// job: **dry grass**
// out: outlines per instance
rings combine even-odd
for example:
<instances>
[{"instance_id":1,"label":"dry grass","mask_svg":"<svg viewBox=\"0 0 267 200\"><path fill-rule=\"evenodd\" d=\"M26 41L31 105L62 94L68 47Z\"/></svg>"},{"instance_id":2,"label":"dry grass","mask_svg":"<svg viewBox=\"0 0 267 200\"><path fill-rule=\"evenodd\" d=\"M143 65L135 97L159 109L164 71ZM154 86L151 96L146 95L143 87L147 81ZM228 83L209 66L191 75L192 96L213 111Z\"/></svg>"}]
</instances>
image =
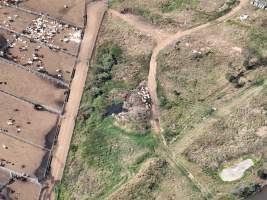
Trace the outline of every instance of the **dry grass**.
<instances>
[{"instance_id":1,"label":"dry grass","mask_svg":"<svg viewBox=\"0 0 267 200\"><path fill-rule=\"evenodd\" d=\"M153 199L157 200L168 199L197 200L202 199L200 192L195 188L191 184L186 177L181 173L175 173L172 169L167 162L161 159L151 159L144 163L139 172L128 182L122 186L119 190L113 193L108 199L111 200L127 199L131 200L140 199Z\"/></svg>"},{"instance_id":2,"label":"dry grass","mask_svg":"<svg viewBox=\"0 0 267 200\"><path fill-rule=\"evenodd\" d=\"M223 162L235 159L240 157L244 155L253 154L262 154L264 144L263 143L262 139L255 134L258 129L266 124L266 113L267 99L265 95L259 95L255 97L245 106L238 108L229 115L219 120L212 125L206 132L202 137L197 140L187 149L185 153L190 160L197 163L203 167L208 167L216 170Z\"/></svg>"},{"instance_id":3,"label":"dry grass","mask_svg":"<svg viewBox=\"0 0 267 200\"><path fill-rule=\"evenodd\" d=\"M179 42L166 48L158 57L159 64L158 75L158 95L161 106L161 125L164 130L164 136L171 144L172 151L177 152L177 157L200 183L208 187L217 198L230 194L237 188L253 183L258 182L257 173L264 161L264 138L257 137L256 132L262 127L266 126L266 92L262 92L264 82L266 78L266 37L263 28L267 13L249 6L238 13L230 20L225 23L208 28L186 37L181 38ZM256 166L249 170L241 180L231 183L224 183L219 179L218 172L226 161L232 162L247 157L257 158ZM230 72L238 73L244 71L245 86L240 89L227 81L226 74ZM244 64L247 49L256 49L254 56L258 59L259 63L255 69L247 71ZM243 14L247 14L251 17L242 23L239 17ZM201 56L193 58L193 51L201 52Z\"/></svg>"},{"instance_id":4,"label":"dry grass","mask_svg":"<svg viewBox=\"0 0 267 200\"><path fill-rule=\"evenodd\" d=\"M118 102L122 102L127 94L138 85L140 80L146 79L148 66L146 59L140 59L150 55L150 49L154 45L150 38L135 31L121 20L117 18L107 15L104 20L100 33L94 57L90 67L90 71L85 89L70 151L64 178L59 188L59 199L103 199L118 188L138 172L140 165L147 159L151 157L155 157L154 147L156 146L156 140L148 130L141 135L139 131L125 130L115 125L115 119L111 116L105 116L106 108ZM104 74L98 73L101 67L109 67L111 68L107 70L106 74L111 75L105 80L97 84L95 77ZM112 48L119 53L110 58L104 53L102 56L101 52L106 50ZM97 96L93 96L93 87L102 91ZM128 71L128 74L124 72ZM135 71L135 73L129 73Z\"/></svg>"},{"instance_id":5,"label":"dry grass","mask_svg":"<svg viewBox=\"0 0 267 200\"><path fill-rule=\"evenodd\" d=\"M228 24L227 26L218 26L203 30L198 33L183 38L177 43L162 51L158 59L159 64L158 73L158 94L161 105L161 120L163 127L168 135L176 136L185 131L193 127L194 124L209 116L214 112L213 108L216 104L215 101L219 101L216 95L223 91L228 92L235 89L225 78L227 72L233 69L238 71L242 68L244 57L242 50L245 46L244 39L247 35L246 31L241 31ZM201 55L197 55L193 52L201 52ZM239 31L239 35L234 34Z\"/></svg>"},{"instance_id":6,"label":"dry grass","mask_svg":"<svg viewBox=\"0 0 267 200\"><path fill-rule=\"evenodd\" d=\"M223 12L226 0L193 0L189 1L185 0L144 0L146 1L140 0L135 1L125 0L114 0L111 7L116 10L121 11L127 9L132 13L141 16L145 20L171 32L176 31L179 29L187 29L194 26L204 23L217 17Z\"/></svg>"}]
</instances>

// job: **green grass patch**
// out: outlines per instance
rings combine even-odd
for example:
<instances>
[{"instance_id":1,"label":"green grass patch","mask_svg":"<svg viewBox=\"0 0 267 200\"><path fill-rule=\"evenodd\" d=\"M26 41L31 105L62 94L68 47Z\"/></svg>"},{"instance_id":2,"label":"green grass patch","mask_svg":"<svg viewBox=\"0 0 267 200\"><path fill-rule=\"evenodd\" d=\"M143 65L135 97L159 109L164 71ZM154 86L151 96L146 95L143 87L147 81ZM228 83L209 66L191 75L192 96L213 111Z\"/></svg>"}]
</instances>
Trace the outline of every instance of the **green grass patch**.
<instances>
[{"instance_id":1,"label":"green grass patch","mask_svg":"<svg viewBox=\"0 0 267 200\"><path fill-rule=\"evenodd\" d=\"M154 24L159 24L161 22L162 18L160 15L152 13L149 9L140 7L133 7L131 10L132 14L138 15L141 16L150 22Z\"/></svg>"},{"instance_id":2,"label":"green grass patch","mask_svg":"<svg viewBox=\"0 0 267 200\"><path fill-rule=\"evenodd\" d=\"M129 167L129 170L133 172L133 173L137 173L140 169L142 164L148 159L151 158L158 157L158 155L154 152L149 151L138 157L136 159L133 164Z\"/></svg>"},{"instance_id":3,"label":"green grass patch","mask_svg":"<svg viewBox=\"0 0 267 200\"><path fill-rule=\"evenodd\" d=\"M179 10L184 9L184 8L189 6L192 7L198 4L199 2L199 0L189 0L191 1L185 0L170 0L161 4L161 10L163 13L170 12L177 10Z\"/></svg>"},{"instance_id":4,"label":"green grass patch","mask_svg":"<svg viewBox=\"0 0 267 200\"><path fill-rule=\"evenodd\" d=\"M266 97L267 95L267 85L264 85L263 88L263 93Z\"/></svg>"},{"instance_id":5,"label":"green grass patch","mask_svg":"<svg viewBox=\"0 0 267 200\"><path fill-rule=\"evenodd\" d=\"M249 33L249 40L248 44L249 48L253 50L255 53L257 57L260 62L260 64L267 65L267 58L265 57L263 52L266 51L267 47L267 33L265 29L261 27L254 27L256 28L252 28Z\"/></svg>"},{"instance_id":6,"label":"green grass patch","mask_svg":"<svg viewBox=\"0 0 267 200\"><path fill-rule=\"evenodd\" d=\"M202 168L202 171L207 175L211 177L216 180L220 180L220 178L219 178L217 170L214 170L207 166L206 166Z\"/></svg>"},{"instance_id":7,"label":"green grass patch","mask_svg":"<svg viewBox=\"0 0 267 200\"><path fill-rule=\"evenodd\" d=\"M136 173L143 162L150 157L156 156L154 150L157 146L158 140L149 129L145 132L127 132L114 124L114 118L111 116L105 116L106 108L116 103L122 103L122 99L115 99L111 100L109 97L111 92L115 90L123 90L129 91L135 89L137 83L133 82L129 83L113 80L112 75L113 66L129 62L120 47L112 42L108 41L99 46L97 50L94 63L91 68L83 95L79 114L76 123L73 140L69 152L68 159L62 182L55 188L59 199L75 199L74 195L78 195L80 199L104 199L107 195L118 187L127 180L132 173ZM148 73L150 54L138 57L137 61L143 66L143 73ZM142 151L147 153L133 162L125 163L124 160L136 159L136 153ZM89 171L94 174L94 178L86 174ZM90 191L88 193L88 187L90 187Z\"/></svg>"}]
</instances>

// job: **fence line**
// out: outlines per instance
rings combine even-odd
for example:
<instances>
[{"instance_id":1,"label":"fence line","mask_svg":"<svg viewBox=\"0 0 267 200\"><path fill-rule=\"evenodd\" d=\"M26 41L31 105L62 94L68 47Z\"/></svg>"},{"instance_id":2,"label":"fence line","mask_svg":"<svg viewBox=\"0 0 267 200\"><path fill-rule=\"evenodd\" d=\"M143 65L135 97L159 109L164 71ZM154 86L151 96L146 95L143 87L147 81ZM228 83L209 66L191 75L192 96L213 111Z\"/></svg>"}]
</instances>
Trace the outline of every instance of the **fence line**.
<instances>
[{"instance_id":1,"label":"fence line","mask_svg":"<svg viewBox=\"0 0 267 200\"><path fill-rule=\"evenodd\" d=\"M51 45L50 47L49 44L41 41L40 40L31 38L30 36L19 32L17 32L13 30L8 28L1 25L0 24L0 28L8 31L17 35L21 37L23 37L35 42L36 43L38 43L50 49L51 49ZM59 51L65 54L69 55L73 57L76 57L77 55L78 54L73 54L61 48L57 49L57 51Z\"/></svg>"},{"instance_id":2,"label":"fence line","mask_svg":"<svg viewBox=\"0 0 267 200\"><path fill-rule=\"evenodd\" d=\"M6 59L2 57L0 57L0 61L1 60L6 63L12 65L13 65L18 68L22 69L30 73L32 73L44 79L46 79L56 84L58 84L64 87L69 88L69 84L64 81L57 79L47 74L39 72L29 67L26 67L11 60Z\"/></svg>"},{"instance_id":3,"label":"fence line","mask_svg":"<svg viewBox=\"0 0 267 200\"><path fill-rule=\"evenodd\" d=\"M41 16L43 15L47 16L48 19L56 21L60 23L69 25L75 27L82 29L84 28L84 27L73 23L66 20L64 20L59 17L54 17L49 14L46 12L39 12L33 11L24 7L22 7L18 5L8 5L8 7L14 8L27 13L30 14L37 16Z\"/></svg>"},{"instance_id":4,"label":"fence line","mask_svg":"<svg viewBox=\"0 0 267 200\"><path fill-rule=\"evenodd\" d=\"M61 111L55 109L45 105L41 104L37 102L35 102L31 100L29 100L25 98L17 96L13 94L7 92L1 89L0 88L0 92L1 92L16 99L20 100L27 103L34 105L39 105L43 107L45 111L47 111L54 114L60 115L61 113Z\"/></svg>"}]
</instances>

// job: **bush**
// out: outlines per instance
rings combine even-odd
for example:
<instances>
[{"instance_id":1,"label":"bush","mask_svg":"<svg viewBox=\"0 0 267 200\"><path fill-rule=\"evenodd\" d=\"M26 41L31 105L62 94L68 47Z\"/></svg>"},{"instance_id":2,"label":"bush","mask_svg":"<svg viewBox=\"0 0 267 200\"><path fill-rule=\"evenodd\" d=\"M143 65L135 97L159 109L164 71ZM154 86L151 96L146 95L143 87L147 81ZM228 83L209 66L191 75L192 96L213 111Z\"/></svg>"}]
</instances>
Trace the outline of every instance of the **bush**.
<instances>
[{"instance_id":1,"label":"bush","mask_svg":"<svg viewBox=\"0 0 267 200\"><path fill-rule=\"evenodd\" d=\"M98 48L97 53L97 63L103 66L111 66L115 64L118 64L122 59L122 50L117 44L113 44L115 43L108 41L110 42L105 42Z\"/></svg>"},{"instance_id":2,"label":"bush","mask_svg":"<svg viewBox=\"0 0 267 200\"><path fill-rule=\"evenodd\" d=\"M96 87L92 87L91 89L93 98L95 98L103 94L103 92L100 88Z\"/></svg>"},{"instance_id":3,"label":"bush","mask_svg":"<svg viewBox=\"0 0 267 200\"><path fill-rule=\"evenodd\" d=\"M117 45L112 42L105 42L98 48L97 53L97 64L93 67L95 67L95 73L93 81L93 86L91 89L92 96L95 98L102 94L103 89L102 88L106 82L112 79L112 75L111 73L112 67L122 61L122 49Z\"/></svg>"},{"instance_id":4,"label":"bush","mask_svg":"<svg viewBox=\"0 0 267 200\"><path fill-rule=\"evenodd\" d=\"M234 193L242 198L247 198L252 195L260 191L261 191L262 187L260 184L249 184L248 186L241 188L237 191Z\"/></svg>"},{"instance_id":5,"label":"bush","mask_svg":"<svg viewBox=\"0 0 267 200\"><path fill-rule=\"evenodd\" d=\"M237 83L237 81L238 81L236 76L229 72L227 74L226 72L225 78L231 83Z\"/></svg>"},{"instance_id":6,"label":"bush","mask_svg":"<svg viewBox=\"0 0 267 200\"><path fill-rule=\"evenodd\" d=\"M264 84L265 80L264 78L260 77L261 78L257 78L254 82L253 80L253 85L256 86L262 86Z\"/></svg>"},{"instance_id":7,"label":"bush","mask_svg":"<svg viewBox=\"0 0 267 200\"><path fill-rule=\"evenodd\" d=\"M258 177L259 177L264 180L267 180L267 170L263 168L261 169L257 172Z\"/></svg>"},{"instance_id":8,"label":"bush","mask_svg":"<svg viewBox=\"0 0 267 200\"><path fill-rule=\"evenodd\" d=\"M163 134L165 139L168 143L172 141L172 140L178 136L179 136L180 132L180 130L179 130L176 132L169 130L165 130Z\"/></svg>"}]
</instances>

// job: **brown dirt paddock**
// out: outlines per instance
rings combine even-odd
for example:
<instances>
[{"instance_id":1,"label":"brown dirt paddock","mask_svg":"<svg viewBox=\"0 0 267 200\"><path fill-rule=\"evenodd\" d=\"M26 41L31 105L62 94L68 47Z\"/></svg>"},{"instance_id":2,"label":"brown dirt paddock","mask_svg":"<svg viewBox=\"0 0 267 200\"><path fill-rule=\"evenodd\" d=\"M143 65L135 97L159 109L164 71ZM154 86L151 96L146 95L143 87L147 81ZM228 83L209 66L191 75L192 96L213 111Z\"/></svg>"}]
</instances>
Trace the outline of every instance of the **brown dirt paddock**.
<instances>
[{"instance_id":1,"label":"brown dirt paddock","mask_svg":"<svg viewBox=\"0 0 267 200\"><path fill-rule=\"evenodd\" d=\"M37 200L40 196L41 186L38 182L21 181L15 180L2 190L1 186L10 180L10 175L9 170L15 173L24 173L40 181L46 178L45 175L49 161L52 146L54 142L57 126L59 116L53 112L61 112L64 104L67 88L53 82L48 76L60 79L67 83L66 85L71 82L71 77L79 48L81 38L75 38L71 39L71 36L82 34L82 29L77 27L84 27L84 8L85 4L84 0L75 0L71 1L63 0L42 0L38 1L25 0L21 5L23 8L31 10L36 13L45 12L52 18L56 18L67 22L59 25L60 29L51 39L48 39L47 44L29 39L31 35L26 33L25 29L33 24L34 20L38 19L38 14L33 14L14 7L0 6L0 26L4 27L0 31L8 41L12 44L8 52L7 57L0 58L0 67L1 73L0 78L0 189L0 199L29 200ZM26 63L33 58L35 53L42 61L38 67L36 62L30 65ZM39 111L34 107L34 103L43 105L52 112L46 111ZM44 17L48 24L51 25L61 22L56 22L48 17ZM46 74L36 73L34 71L40 70L40 66L44 67ZM57 46L62 50L58 51L47 46ZM27 46L26 51L20 48ZM62 78L56 76L62 73ZM64 8L65 3L69 8ZM22 35L14 33L22 33Z\"/></svg>"},{"instance_id":2,"label":"brown dirt paddock","mask_svg":"<svg viewBox=\"0 0 267 200\"><path fill-rule=\"evenodd\" d=\"M0 25L6 28L12 29L13 30L17 32L21 32L23 30L30 24L33 19L37 18L37 16L19 10L15 8L0 6Z\"/></svg>"},{"instance_id":3,"label":"brown dirt paddock","mask_svg":"<svg viewBox=\"0 0 267 200\"><path fill-rule=\"evenodd\" d=\"M39 184L37 184L30 182L26 182L18 181L18 180L10 184L4 189L0 192L0 199L28 200L34 200L38 199L38 198L41 188ZM5 184L10 181L10 175L7 171L3 170L0 167L0 185Z\"/></svg>"},{"instance_id":4,"label":"brown dirt paddock","mask_svg":"<svg viewBox=\"0 0 267 200\"><path fill-rule=\"evenodd\" d=\"M52 147L53 142L56 132L56 125L58 116L54 114L44 111L39 111L35 110L33 105L19 100L3 93L0 93L0 126L2 130L6 130L8 134L22 139L49 149ZM13 121L13 125L8 125L7 123Z\"/></svg>"},{"instance_id":5,"label":"brown dirt paddock","mask_svg":"<svg viewBox=\"0 0 267 200\"><path fill-rule=\"evenodd\" d=\"M11 94L24 99L35 102L39 104L46 105L54 109L61 110L63 106L65 97L64 92L67 90L58 86L50 81L37 76L35 74L27 72L26 70L20 68L13 65L8 64L2 61L0 63L1 74L0 77L0 81L3 84L0 84L0 90Z\"/></svg>"},{"instance_id":6,"label":"brown dirt paddock","mask_svg":"<svg viewBox=\"0 0 267 200\"><path fill-rule=\"evenodd\" d=\"M1 165L6 168L15 171L19 173L25 173L30 175L31 176L41 179L44 177L47 163L48 163L48 157L49 153L48 151L23 142L12 137L8 136L4 134L0 134L0 145L1 143L0 152L0 157ZM5 146L7 148L4 148L4 144Z\"/></svg>"},{"instance_id":7,"label":"brown dirt paddock","mask_svg":"<svg viewBox=\"0 0 267 200\"><path fill-rule=\"evenodd\" d=\"M7 29L11 30L15 32L22 33L27 27L31 27L34 19L35 20L40 16L36 15L30 14L29 13L15 8L2 6L1 8L0 6L0 26ZM80 39L76 40L64 41L64 38L71 38L74 34L81 33L81 29L71 25L62 24L62 29L58 30L56 34L49 42L49 43L57 46L63 49L73 55L76 55L78 52L80 41ZM54 26L54 24L55 20L50 19L44 16L44 20L47 20L46 24L49 25Z\"/></svg>"},{"instance_id":8,"label":"brown dirt paddock","mask_svg":"<svg viewBox=\"0 0 267 200\"><path fill-rule=\"evenodd\" d=\"M70 83L71 79L71 75L74 67L75 61L75 57L64 53L60 51L55 52L47 47L30 41L30 40L24 37L20 37L12 44L13 48L10 48L9 51L10 55L8 55L9 58L17 63L35 69L33 70L38 70L38 66L42 66L50 76L62 79L68 83ZM40 60L34 61L32 65L28 64L28 61L33 59L33 54L37 54L39 59ZM27 50L21 50L21 49L27 45ZM57 77L58 74L62 75L62 77ZM41 60L41 64L37 61Z\"/></svg>"},{"instance_id":9,"label":"brown dirt paddock","mask_svg":"<svg viewBox=\"0 0 267 200\"><path fill-rule=\"evenodd\" d=\"M40 186L29 182L16 182L9 186L9 188L11 191L15 191L14 193L10 192L8 196L10 199L27 200L34 200L38 199L39 196Z\"/></svg>"},{"instance_id":10,"label":"brown dirt paddock","mask_svg":"<svg viewBox=\"0 0 267 200\"><path fill-rule=\"evenodd\" d=\"M72 23L77 25L78 26L82 27L84 26L84 22L85 8L84 10L85 5L85 1L83 0L74 0L70 1L66 0L56 0L58 1L50 0L37 0L39 1L33 0L28 0L21 3L20 6L27 9L32 10L36 12L44 12L59 19L61 19ZM68 8L64 8L64 5L68 5Z\"/></svg>"}]
</instances>

